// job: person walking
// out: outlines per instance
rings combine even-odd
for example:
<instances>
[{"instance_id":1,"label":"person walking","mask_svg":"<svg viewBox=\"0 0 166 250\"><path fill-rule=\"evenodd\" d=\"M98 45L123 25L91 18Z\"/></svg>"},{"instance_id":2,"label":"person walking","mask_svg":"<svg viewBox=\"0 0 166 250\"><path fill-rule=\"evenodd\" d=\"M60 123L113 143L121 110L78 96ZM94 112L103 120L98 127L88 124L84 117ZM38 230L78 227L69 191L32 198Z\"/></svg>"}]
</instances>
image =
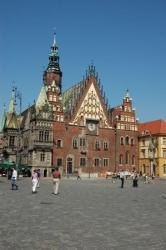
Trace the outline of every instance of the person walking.
<instances>
[{"instance_id":1,"label":"person walking","mask_svg":"<svg viewBox=\"0 0 166 250\"><path fill-rule=\"evenodd\" d=\"M37 188L40 188L40 175L41 177L40 169L38 169L37 172L37 178L38 176L37 181L38 179L37 184Z\"/></svg>"},{"instance_id":2,"label":"person walking","mask_svg":"<svg viewBox=\"0 0 166 250\"><path fill-rule=\"evenodd\" d=\"M120 176L121 184L121 188L125 187L124 186L124 180L125 176L124 171L125 170L120 171Z\"/></svg>"},{"instance_id":3,"label":"person walking","mask_svg":"<svg viewBox=\"0 0 166 250\"><path fill-rule=\"evenodd\" d=\"M32 194L37 193L36 189L37 187L38 179L38 175L36 170L34 170L32 176Z\"/></svg>"},{"instance_id":4,"label":"person walking","mask_svg":"<svg viewBox=\"0 0 166 250\"><path fill-rule=\"evenodd\" d=\"M59 188L60 178L61 180L61 175L58 169L59 168L55 168L53 171L52 175L53 179L53 193L54 195L58 195Z\"/></svg>"},{"instance_id":5,"label":"person walking","mask_svg":"<svg viewBox=\"0 0 166 250\"><path fill-rule=\"evenodd\" d=\"M133 182L133 187L138 187L138 177L137 173L134 173Z\"/></svg>"},{"instance_id":6,"label":"person walking","mask_svg":"<svg viewBox=\"0 0 166 250\"><path fill-rule=\"evenodd\" d=\"M13 189L18 190L17 179L18 176L16 168L14 166L11 179L11 187L12 185L11 189L13 190L15 190Z\"/></svg>"}]
</instances>

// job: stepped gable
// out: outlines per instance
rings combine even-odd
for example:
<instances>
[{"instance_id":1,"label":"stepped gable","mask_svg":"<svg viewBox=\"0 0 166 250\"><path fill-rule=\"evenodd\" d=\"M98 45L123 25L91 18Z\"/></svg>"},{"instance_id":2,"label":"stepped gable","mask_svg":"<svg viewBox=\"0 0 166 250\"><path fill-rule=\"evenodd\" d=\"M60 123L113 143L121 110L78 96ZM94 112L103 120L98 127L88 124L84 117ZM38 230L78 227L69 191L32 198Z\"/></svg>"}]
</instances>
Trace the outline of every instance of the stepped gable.
<instances>
[{"instance_id":1,"label":"stepped gable","mask_svg":"<svg viewBox=\"0 0 166 250\"><path fill-rule=\"evenodd\" d=\"M103 90L103 86L101 86L100 81L93 65L90 65L86 75L86 78L63 93L62 98L62 100L65 112L65 115L69 117L70 123L74 124L75 125L84 125L86 124L86 120L95 120L99 122L100 123L100 127L110 127L109 122L110 119L109 116L108 99L107 101L106 96Z\"/></svg>"}]
</instances>

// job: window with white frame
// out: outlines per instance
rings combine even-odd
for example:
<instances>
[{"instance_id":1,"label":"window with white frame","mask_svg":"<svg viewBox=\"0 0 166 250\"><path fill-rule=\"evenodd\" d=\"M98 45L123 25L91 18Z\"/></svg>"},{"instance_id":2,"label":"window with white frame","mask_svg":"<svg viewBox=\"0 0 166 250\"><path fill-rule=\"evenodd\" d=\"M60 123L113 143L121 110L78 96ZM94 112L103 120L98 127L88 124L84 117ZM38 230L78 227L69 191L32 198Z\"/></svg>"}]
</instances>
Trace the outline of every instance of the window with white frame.
<instances>
[{"instance_id":1,"label":"window with white frame","mask_svg":"<svg viewBox=\"0 0 166 250\"><path fill-rule=\"evenodd\" d=\"M163 149L163 158L166 158L166 149Z\"/></svg>"},{"instance_id":2,"label":"window with white frame","mask_svg":"<svg viewBox=\"0 0 166 250\"><path fill-rule=\"evenodd\" d=\"M80 167L85 167L86 165L86 158L81 157L80 160Z\"/></svg>"},{"instance_id":3,"label":"window with white frame","mask_svg":"<svg viewBox=\"0 0 166 250\"><path fill-rule=\"evenodd\" d=\"M103 148L104 150L108 150L108 141L105 140L103 143Z\"/></svg>"},{"instance_id":4,"label":"window with white frame","mask_svg":"<svg viewBox=\"0 0 166 250\"><path fill-rule=\"evenodd\" d=\"M45 161L45 153L43 151L40 155L40 161L43 162Z\"/></svg>"},{"instance_id":5,"label":"window with white frame","mask_svg":"<svg viewBox=\"0 0 166 250\"><path fill-rule=\"evenodd\" d=\"M95 144L95 149L98 150L100 149L100 143L99 139L96 139Z\"/></svg>"},{"instance_id":6,"label":"window with white frame","mask_svg":"<svg viewBox=\"0 0 166 250\"><path fill-rule=\"evenodd\" d=\"M94 161L94 165L95 167L99 167L100 161L100 159L99 158L95 158Z\"/></svg>"},{"instance_id":7,"label":"window with white frame","mask_svg":"<svg viewBox=\"0 0 166 250\"><path fill-rule=\"evenodd\" d=\"M76 137L73 138L73 142L72 145L73 143L73 148L76 148L74 149L78 148L78 141Z\"/></svg>"},{"instance_id":8,"label":"window with white frame","mask_svg":"<svg viewBox=\"0 0 166 250\"><path fill-rule=\"evenodd\" d=\"M104 158L103 161L103 163L104 167L108 167L109 165L109 159L108 158Z\"/></svg>"},{"instance_id":9,"label":"window with white frame","mask_svg":"<svg viewBox=\"0 0 166 250\"><path fill-rule=\"evenodd\" d=\"M85 137L81 137L80 140L80 146L83 147L85 146Z\"/></svg>"},{"instance_id":10,"label":"window with white frame","mask_svg":"<svg viewBox=\"0 0 166 250\"><path fill-rule=\"evenodd\" d=\"M166 137L163 137L163 145L166 145Z\"/></svg>"}]
</instances>

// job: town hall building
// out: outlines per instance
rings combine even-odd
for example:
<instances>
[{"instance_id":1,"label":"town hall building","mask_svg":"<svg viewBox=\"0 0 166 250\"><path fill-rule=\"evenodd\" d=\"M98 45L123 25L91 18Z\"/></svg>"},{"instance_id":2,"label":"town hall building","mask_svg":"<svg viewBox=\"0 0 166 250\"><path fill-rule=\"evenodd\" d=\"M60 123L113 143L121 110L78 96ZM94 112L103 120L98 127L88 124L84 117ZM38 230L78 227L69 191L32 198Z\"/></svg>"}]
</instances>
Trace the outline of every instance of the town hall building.
<instances>
[{"instance_id":1,"label":"town hall building","mask_svg":"<svg viewBox=\"0 0 166 250\"><path fill-rule=\"evenodd\" d=\"M72 174L79 171L82 175L96 175L105 173L107 171L112 172L116 172L122 169L131 171L138 170L138 124L132 103L132 99L127 90L120 105L110 108L102 86L94 65L90 65L84 78L66 91L62 92L63 76L60 66L58 49L55 35L49 56L48 65L43 74L43 83L37 100L25 110L19 114L16 113L16 96L15 89L12 90L12 94L8 111L4 109L4 114L1 123L1 152L7 156L13 162L41 170L42 175L50 176L52 171L55 166L59 167L64 174Z\"/></svg>"}]
</instances>

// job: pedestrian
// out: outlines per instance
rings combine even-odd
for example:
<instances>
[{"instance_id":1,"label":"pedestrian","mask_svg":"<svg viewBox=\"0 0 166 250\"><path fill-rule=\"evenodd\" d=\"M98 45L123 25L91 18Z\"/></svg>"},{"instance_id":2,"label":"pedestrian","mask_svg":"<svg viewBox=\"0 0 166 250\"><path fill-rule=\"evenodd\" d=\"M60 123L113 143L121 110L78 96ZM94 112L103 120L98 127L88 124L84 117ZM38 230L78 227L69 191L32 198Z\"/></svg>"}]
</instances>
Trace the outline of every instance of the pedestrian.
<instances>
[{"instance_id":1,"label":"pedestrian","mask_svg":"<svg viewBox=\"0 0 166 250\"><path fill-rule=\"evenodd\" d=\"M18 176L16 168L14 166L11 179L11 187L12 185L11 189L13 190L15 190L13 189L18 190L17 179Z\"/></svg>"},{"instance_id":2,"label":"pedestrian","mask_svg":"<svg viewBox=\"0 0 166 250\"><path fill-rule=\"evenodd\" d=\"M81 180L80 171L79 169L77 175L77 180Z\"/></svg>"},{"instance_id":3,"label":"pedestrian","mask_svg":"<svg viewBox=\"0 0 166 250\"><path fill-rule=\"evenodd\" d=\"M133 179L133 187L138 187L138 177L137 173L135 173Z\"/></svg>"},{"instance_id":4,"label":"pedestrian","mask_svg":"<svg viewBox=\"0 0 166 250\"><path fill-rule=\"evenodd\" d=\"M124 182L125 174L123 169L121 172L120 170L120 176L121 184L121 188L125 187L124 186Z\"/></svg>"},{"instance_id":5,"label":"pedestrian","mask_svg":"<svg viewBox=\"0 0 166 250\"><path fill-rule=\"evenodd\" d=\"M59 185L61 177L61 175L57 167L53 170L52 174L53 180L53 193L54 195L58 195L59 193L58 194L59 189Z\"/></svg>"},{"instance_id":6,"label":"pedestrian","mask_svg":"<svg viewBox=\"0 0 166 250\"><path fill-rule=\"evenodd\" d=\"M38 171L34 170L32 176L32 191L33 195L35 193L37 193L36 189L38 181L38 177L37 172Z\"/></svg>"},{"instance_id":7,"label":"pedestrian","mask_svg":"<svg viewBox=\"0 0 166 250\"><path fill-rule=\"evenodd\" d=\"M37 172L37 188L40 188L40 175L41 177L40 169L38 169Z\"/></svg>"}]
</instances>

